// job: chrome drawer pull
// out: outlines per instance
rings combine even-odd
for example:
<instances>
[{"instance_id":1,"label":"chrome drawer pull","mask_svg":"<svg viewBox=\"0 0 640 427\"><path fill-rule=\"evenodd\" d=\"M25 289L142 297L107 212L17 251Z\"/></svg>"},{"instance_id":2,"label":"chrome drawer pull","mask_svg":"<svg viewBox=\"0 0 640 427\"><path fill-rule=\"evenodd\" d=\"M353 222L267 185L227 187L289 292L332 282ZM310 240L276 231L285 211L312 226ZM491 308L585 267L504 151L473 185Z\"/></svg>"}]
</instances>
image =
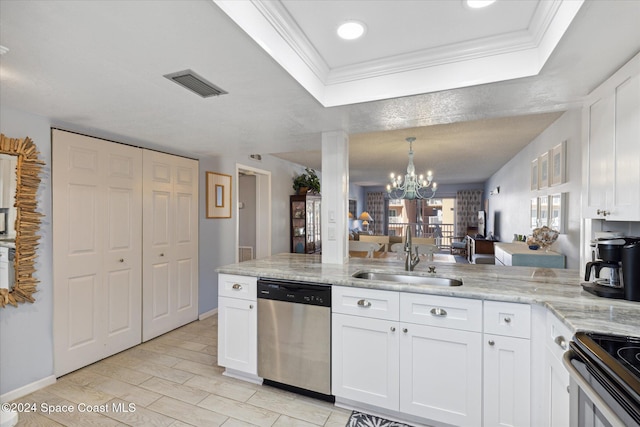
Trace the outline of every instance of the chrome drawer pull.
<instances>
[{"instance_id":1,"label":"chrome drawer pull","mask_svg":"<svg viewBox=\"0 0 640 427\"><path fill-rule=\"evenodd\" d=\"M391 329L390 327L391 332L395 332L396 328L392 326Z\"/></svg>"},{"instance_id":2,"label":"chrome drawer pull","mask_svg":"<svg viewBox=\"0 0 640 427\"><path fill-rule=\"evenodd\" d=\"M435 316L445 317L447 314L446 310L441 308L432 308L430 311L431 314Z\"/></svg>"},{"instance_id":3,"label":"chrome drawer pull","mask_svg":"<svg viewBox=\"0 0 640 427\"><path fill-rule=\"evenodd\" d=\"M236 290L240 290L242 289L242 285L241 285L237 283L232 285L232 289Z\"/></svg>"},{"instance_id":4,"label":"chrome drawer pull","mask_svg":"<svg viewBox=\"0 0 640 427\"><path fill-rule=\"evenodd\" d=\"M495 345L495 341L493 340L489 340L488 343L490 346L494 346Z\"/></svg>"},{"instance_id":5,"label":"chrome drawer pull","mask_svg":"<svg viewBox=\"0 0 640 427\"><path fill-rule=\"evenodd\" d=\"M504 320L505 323L509 323L511 322L511 318L509 317L505 317Z\"/></svg>"},{"instance_id":6,"label":"chrome drawer pull","mask_svg":"<svg viewBox=\"0 0 640 427\"><path fill-rule=\"evenodd\" d=\"M371 307L371 302L364 299L362 299L357 302L357 305L360 307L366 308Z\"/></svg>"},{"instance_id":7,"label":"chrome drawer pull","mask_svg":"<svg viewBox=\"0 0 640 427\"><path fill-rule=\"evenodd\" d=\"M567 348L567 344L565 338L562 336L557 336L554 340L554 342L564 350L568 349Z\"/></svg>"}]
</instances>

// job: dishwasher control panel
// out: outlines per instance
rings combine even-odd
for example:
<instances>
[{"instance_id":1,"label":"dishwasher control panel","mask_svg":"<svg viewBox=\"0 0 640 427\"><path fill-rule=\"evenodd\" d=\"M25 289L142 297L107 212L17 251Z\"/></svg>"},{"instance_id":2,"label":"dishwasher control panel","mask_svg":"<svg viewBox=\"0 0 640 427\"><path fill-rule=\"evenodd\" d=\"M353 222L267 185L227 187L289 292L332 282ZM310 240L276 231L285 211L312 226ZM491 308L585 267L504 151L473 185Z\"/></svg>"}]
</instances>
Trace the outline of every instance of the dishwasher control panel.
<instances>
[{"instance_id":1,"label":"dishwasher control panel","mask_svg":"<svg viewBox=\"0 0 640 427\"><path fill-rule=\"evenodd\" d=\"M327 307L331 307L331 287L327 285L275 280L269 280L259 279L257 284L258 298L289 302L303 304Z\"/></svg>"}]
</instances>

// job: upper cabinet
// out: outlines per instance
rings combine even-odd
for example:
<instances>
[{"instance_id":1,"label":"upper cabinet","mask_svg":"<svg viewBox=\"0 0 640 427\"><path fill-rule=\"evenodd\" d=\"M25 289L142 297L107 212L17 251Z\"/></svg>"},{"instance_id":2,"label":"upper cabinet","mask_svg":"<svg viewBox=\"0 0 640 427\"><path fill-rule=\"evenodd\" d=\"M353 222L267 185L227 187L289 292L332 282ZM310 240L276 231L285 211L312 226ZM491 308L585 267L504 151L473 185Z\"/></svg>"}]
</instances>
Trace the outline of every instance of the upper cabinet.
<instances>
[{"instance_id":1,"label":"upper cabinet","mask_svg":"<svg viewBox=\"0 0 640 427\"><path fill-rule=\"evenodd\" d=\"M583 154L583 183L582 205L583 217L620 221L640 221L640 53L588 96L583 112L583 133L584 137Z\"/></svg>"}]
</instances>

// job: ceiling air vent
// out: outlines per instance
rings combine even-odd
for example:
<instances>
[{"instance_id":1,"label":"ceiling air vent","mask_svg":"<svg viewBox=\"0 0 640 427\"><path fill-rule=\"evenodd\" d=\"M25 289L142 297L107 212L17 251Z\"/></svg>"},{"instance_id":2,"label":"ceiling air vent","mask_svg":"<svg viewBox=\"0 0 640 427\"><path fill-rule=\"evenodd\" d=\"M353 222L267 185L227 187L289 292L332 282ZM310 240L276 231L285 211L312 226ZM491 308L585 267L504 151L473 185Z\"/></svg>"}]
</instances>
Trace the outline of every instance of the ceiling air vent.
<instances>
[{"instance_id":1,"label":"ceiling air vent","mask_svg":"<svg viewBox=\"0 0 640 427\"><path fill-rule=\"evenodd\" d=\"M209 82L191 70L185 70L179 72L168 74L164 76L187 89L205 98L215 96L223 95L229 93Z\"/></svg>"}]
</instances>

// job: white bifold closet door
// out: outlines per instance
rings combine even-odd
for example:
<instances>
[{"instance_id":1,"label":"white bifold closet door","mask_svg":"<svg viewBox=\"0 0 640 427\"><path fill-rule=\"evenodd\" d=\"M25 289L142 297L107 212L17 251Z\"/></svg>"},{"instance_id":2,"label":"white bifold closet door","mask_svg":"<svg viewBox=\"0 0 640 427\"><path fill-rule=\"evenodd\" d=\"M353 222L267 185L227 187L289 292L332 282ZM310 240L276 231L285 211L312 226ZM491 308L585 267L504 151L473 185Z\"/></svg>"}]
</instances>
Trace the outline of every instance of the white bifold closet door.
<instances>
[{"instance_id":1,"label":"white bifold closet door","mask_svg":"<svg viewBox=\"0 0 640 427\"><path fill-rule=\"evenodd\" d=\"M132 147L58 130L52 130L53 239L54 301L54 372L57 377L135 345L141 342L142 266L142 150Z\"/></svg>"},{"instance_id":2,"label":"white bifold closet door","mask_svg":"<svg viewBox=\"0 0 640 427\"><path fill-rule=\"evenodd\" d=\"M144 189L143 256L143 342L197 319L198 315L198 161L145 150L143 161Z\"/></svg>"}]
</instances>

